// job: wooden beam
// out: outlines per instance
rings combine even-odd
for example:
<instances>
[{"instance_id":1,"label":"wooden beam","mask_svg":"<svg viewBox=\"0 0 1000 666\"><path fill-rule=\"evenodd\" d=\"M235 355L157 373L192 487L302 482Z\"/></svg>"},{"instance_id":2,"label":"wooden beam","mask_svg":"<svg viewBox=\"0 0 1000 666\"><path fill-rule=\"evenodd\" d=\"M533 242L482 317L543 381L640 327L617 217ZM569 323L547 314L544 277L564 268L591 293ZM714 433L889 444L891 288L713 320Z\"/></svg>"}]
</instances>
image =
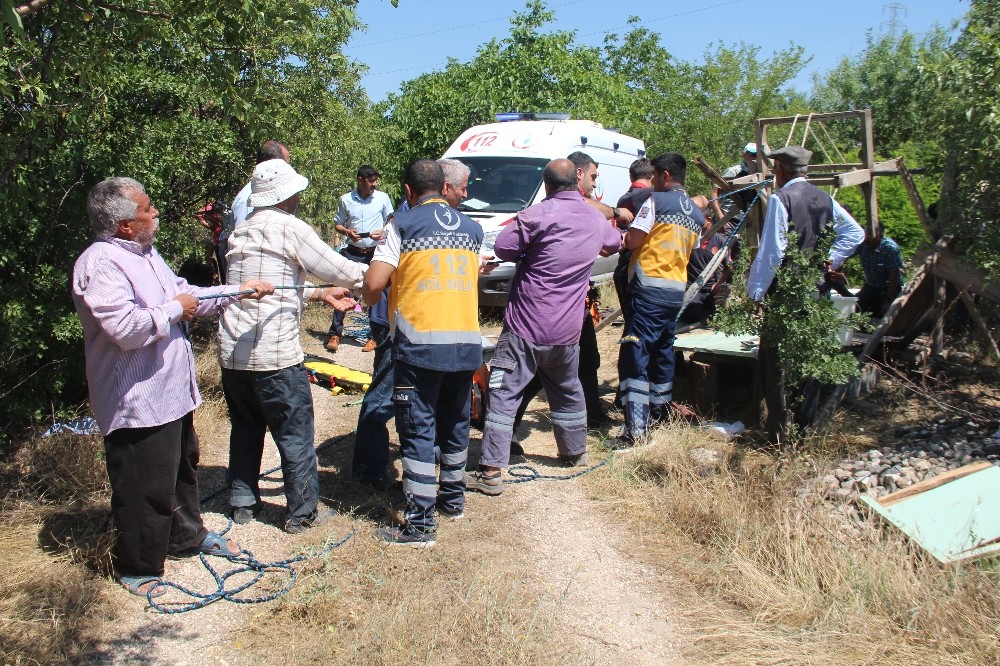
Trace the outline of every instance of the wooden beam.
<instances>
[{"instance_id":1,"label":"wooden beam","mask_svg":"<svg viewBox=\"0 0 1000 666\"><path fill-rule=\"evenodd\" d=\"M942 251L937 253L932 271L934 275L941 277L958 286L959 289L966 289L996 304L1000 304L1000 281L990 281L988 274L983 270L973 265L951 252ZM918 253L917 257L927 256L925 251Z\"/></svg>"},{"instance_id":2,"label":"wooden beam","mask_svg":"<svg viewBox=\"0 0 1000 666\"><path fill-rule=\"evenodd\" d=\"M884 507L888 507L913 496L988 468L993 465L988 461L981 461L953 469L925 480L890 494L877 501Z\"/></svg>"},{"instance_id":3,"label":"wooden beam","mask_svg":"<svg viewBox=\"0 0 1000 666\"><path fill-rule=\"evenodd\" d=\"M858 169L860 170L851 171L838 175L834 177L836 187L841 188L859 185L870 182L873 177L871 169Z\"/></svg>"},{"instance_id":4,"label":"wooden beam","mask_svg":"<svg viewBox=\"0 0 1000 666\"><path fill-rule=\"evenodd\" d=\"M866 110L859 111L850 111L813 114L811 118L812 122L828 120L858 119L863 115ZM782 117L759 119L756 121L764 126L772 125L789 124L797 119L802 120L809 117L809 114L799 114L798 116Z\"/></svg>"},{"instance_id":5,"label":"wooden beam","mask_svg":"<svg viewBox=\"0 0 1000 666\"><path fill-rule=\"evenodd\" d=\"M995 359L1000 360L1000 351L995 340L993 338L988 326L976 307L974 302L965 289L959 287L959 297L977 328L987 347Z\"/></svg>"},{"instance_id":6,"label":"wooden beam","mask_svg":"<svg viewBox=\"0 0 1000 666\"><path fill-rule=\"evenodd\" d=\"M868 239L878 236L880 229L877 203L876 184L873 179L859 184L865 203L867 218L866 230ZM874 145L871 109L864 109L860 117L862 134L860 156L862 161L869 172L874 169Z\"/></svg>"},{"instance_id":7,"label":"wooden beam","mask_svg":"<svg viewBox=\"0 0 1000 666\"><path fill-rule=\"evenodd\" d=\"M932 227L930 218L910 172L906 167L904 159L901 157L895 160L899 174L915 211L928 239L935 241L937 236Z\"/></svg>"},{"instance_id":8,"label":"wooden beam","mask_svg":"<svg viewBox=\"0 0 1000 666\"><path fill-rule=\"evenodd\" d=\"M729 185L734 188L747 186L753 184L763 182L765 178L759 173L754 173L727 181Z\"/></svg>"},{"instance_id":9,"label":"wooden beam","mask_svg":"<svg viewBox=\"0 0 1000 666\"><path fill-rule=\"evenodd\" d=\"M696 157L694 163L710 181L721 188L728 188L729 184L722 176L722 175L705 162L701 157Z\"/></svg>"}]
</instances>

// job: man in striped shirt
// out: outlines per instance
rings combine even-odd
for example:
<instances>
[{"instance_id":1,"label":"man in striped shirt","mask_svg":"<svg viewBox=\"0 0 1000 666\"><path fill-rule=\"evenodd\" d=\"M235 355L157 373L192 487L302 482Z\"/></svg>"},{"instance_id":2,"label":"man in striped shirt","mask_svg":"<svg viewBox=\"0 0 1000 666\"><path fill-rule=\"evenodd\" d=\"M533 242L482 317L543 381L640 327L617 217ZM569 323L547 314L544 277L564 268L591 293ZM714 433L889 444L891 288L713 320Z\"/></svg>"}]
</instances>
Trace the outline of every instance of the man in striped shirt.
<instances>
[{"instance_id":1,"label":"man in striped shirt","mask_svg":"<svg viewBox=\"0 0 1000 666\"><path fill-rule=\"evenodd\" d=\"M112 488L112 506L116 539L113 554L116 576L133 594L159 596L166 588L158 587L167 554L192 550L221 555L238 554L236 544L206 530L201 520L197 479L198 441L193 426L193 411L201 402L195 378L194 358L185 323L196 316L212 314L236 298L212 298L234 289L224 286L200 289L177 277L152 246L158 227L158 213L138 181L122 177L108 179L95 186L88 195L88 216L97 240L75 261L71 294L84 331L87 378L92 409L105 441L106 464ZM254 278L240 285L240 290L255 290L248 298L259 298L274 291L270 283Z\"/></svg>"},{"instance_id":2,"label":"man in striped shirt","mask_svg":"<svg viewBox=\"0 0 1000 666\"><path fill-rule=\"evenodd\" d=\"M222 384L231 419L229 479L234 522L247 524L261 508L259 476L266 430L270 429L281 459L287 510L284 530L294 534L305 530L333 514L318 510L319 488L311 391L302 363L304 357L300 342L300 328L303 300L322 300L342 311L356 305L348 288L360 288L367 265L345 259L326 244L310 225L294 216L300 193L309 183L281 158L258 163L252 177L252 191L248 202L255 212L230 235L227 257L229 284L252 278L269 280L277 285L303 285L308 274L338 286L322 288L284 289L257 302L242 301L226 308L219 325Z\"/></svg>"}]
</instances>

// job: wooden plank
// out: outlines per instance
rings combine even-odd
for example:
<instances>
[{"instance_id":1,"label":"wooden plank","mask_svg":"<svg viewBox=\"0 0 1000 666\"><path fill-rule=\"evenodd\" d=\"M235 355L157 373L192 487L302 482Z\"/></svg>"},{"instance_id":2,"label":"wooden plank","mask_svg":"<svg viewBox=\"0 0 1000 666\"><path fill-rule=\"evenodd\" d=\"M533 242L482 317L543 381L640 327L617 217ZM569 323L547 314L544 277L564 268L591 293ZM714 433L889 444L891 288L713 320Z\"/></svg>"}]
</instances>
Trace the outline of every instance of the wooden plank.
<instances>
[{"instance_id":1,"label":"wooden plank","mask_svg":"<svg viewBox=\"0 0 1000 666\"><path fill-rule=\"evenodd\" d=\"M991 281L986 271L974 266L952 252L944 251L938 253L932 268L932 273L956 285L961 289L966 289L996 304L1000 304L1000 281ZM925 254L918 252L918 257Z\"/></svg>"},{"instance_id":2,"label":"wooden plank","mask_svg":"<svg viewBox=\"0 0 1000 666\"><path fill-rule=\"evenodd\" d=\"M823 113L813 114L811 118L812 122L828 120L859 119L865 111L850 111ZM793 123L797 119L802 120L808 118L810 114L799 114L798 116L780 117L760 119L757 122L764 126L787 124Z\"/></svg>"},{"instance_id":3,"label":"wooden plank","mask_svg":"<svg viewBox=\"0 0 1000 666\"><path fill-rule=\"evenodd\" d=\"M927 236L932 241L937 241L937 235L933 230L930 218L910 172L906 167L904 159L901 157L895 160L898 171L912 205Z\"/></svg>"},{"instance_id":4,"label":"wooden plank","mask_svg":"<svg viewBox=\"0 0 1000 666\"><path fill-rule=\"evenodd\" d=\"M710 181L721 188L728 188L729 184L722 176L721 174L709 165L700 157L696 157L694 163Z\"/></svg>"},{"instance_id":5,"label":"wooden plank","mask_svg":"<svg viewBox=\"0 0 1000 666\"><path fill-rule=\"evenodd\" d=\"M595 333L600 332L604 328L609 325L619 317L622 313L622 308L620 307L606 316L597 324L595 326Z\"/></svg>"},{"instance_id":6,"label":"wooden plank","mask_svg":"<svg viewBox=\"0 0 1000 666\"><path fill-rule=\"evenodd\" d=\"M944 349L944 318L946 313L947 297L947 281L935 275L934 279L935 297L935 311L939 313L932 328L931 341L931 353L932 357L942 356Z\"/></svg>"},{"instance_id":7,"label":"wooden plank","mask_svg":"<svg viewBox=\"0 0 1000 666\"><path fill-rule=\"evenodd\" d=\"M895 317L902 309L911 296L918 288L929 273L930 258L919 267L913 276L887 310L875 331L870 336L859 356L859 362L863 365L871 360L871 355L891 326Z\"/></svg>"},{"instance_id":8,"label":"wooden plank","mask_svg":"<svg viewBox=\"0 0 1000 666\"><path fill-rule=\"evenodd\" d=\"M992 463L988 461L981 461L953 469L890 494L876 501L883 507L887 507L928 490L938 487L955 480L992 467Z\"/></svg>"},{"instance_id":9,"label":"wooden plank","mask_svg":"<svg viewBox=\"0 0 1000 666\"><path fill-rule=\"evenodd\" d=\"M880 229L877 203L876 184L874 180L859 184L865 203L867 219L866 230L868 239L878 236ZM874 142L871 109L864 109L860 118L862 131L860 155L862 161L869 172L874 169Z\"/></svg>"},{"instance_id":10,"label":"wooden plank","mask_svg":"<svg viewBox=\"0 0 1000 666\"><path fill-rule=\"evenodd\" d=\"M960 288L959 297L969 314L977 328L985 344L996 360L1000 360L1000 350L990 331L988 326L966 290Z\"/></svg>"},{"instance_id":11,"label":"wooden plank","mask_svg":"<svg viewBox=\"0 0 1000 666\"><path fill-rule=\"evenodd\" d=\"M841 188L860 185L871 181L873 177L871 169L860 169L853 171L847 172L834 177L835 181L836 187Z\"/></svg>"},{"instance_id":12,"label":"wooden plank","mask_svg":"<svg viewBox=\"0 0 1000 666\"><path fill-rule=\"evenodd\" d=\"M728 181L734 188L746 186L764 181L764 177L759 173L756 173L732 179Z\"/></svg>"}]
</instances>

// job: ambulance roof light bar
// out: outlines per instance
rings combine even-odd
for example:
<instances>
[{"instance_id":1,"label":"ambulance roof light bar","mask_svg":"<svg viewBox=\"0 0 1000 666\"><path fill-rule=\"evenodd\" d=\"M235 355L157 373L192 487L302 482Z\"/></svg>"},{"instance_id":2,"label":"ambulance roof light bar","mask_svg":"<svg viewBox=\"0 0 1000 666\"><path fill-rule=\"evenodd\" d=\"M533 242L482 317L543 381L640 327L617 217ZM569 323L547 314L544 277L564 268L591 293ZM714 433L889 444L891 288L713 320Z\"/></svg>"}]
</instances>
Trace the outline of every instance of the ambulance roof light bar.
<instances>
[{"instance_id":1,"label":"ambulance roof light bar","mask_svg":"<svg viewBox=\"0 0 1000 666\"><path fill-rule=\"evenodd\" d=\"M497 122L506 122L524 120L545 120L564 121L570 119L570 114L563 112L507 112L505 113L497 113L495 116Z\"/></svg>"}]
</instances>

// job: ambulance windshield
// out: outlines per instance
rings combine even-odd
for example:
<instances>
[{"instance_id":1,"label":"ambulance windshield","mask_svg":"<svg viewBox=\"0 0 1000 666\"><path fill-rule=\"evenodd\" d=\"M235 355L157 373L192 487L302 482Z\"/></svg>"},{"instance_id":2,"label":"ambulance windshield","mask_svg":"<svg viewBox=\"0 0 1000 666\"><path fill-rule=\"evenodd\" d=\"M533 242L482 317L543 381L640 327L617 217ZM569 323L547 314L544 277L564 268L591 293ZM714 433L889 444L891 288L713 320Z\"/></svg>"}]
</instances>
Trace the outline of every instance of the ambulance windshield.
<instances>
[{"instance_id":1,"label":"ambulance windshield","mask_svg":"<svg viewBox=\"0 0 1000 666\"><path fill-rule=\"evenodd\" d=\"M549 160L541 158L499 157L463 157L459 160L470 168L468 187L469 200L477 200L474 206L460 205L459 210L472 210L491 213L515 213L531 204L542 185L542 171Z\"/></svg>"}]
</instances>

